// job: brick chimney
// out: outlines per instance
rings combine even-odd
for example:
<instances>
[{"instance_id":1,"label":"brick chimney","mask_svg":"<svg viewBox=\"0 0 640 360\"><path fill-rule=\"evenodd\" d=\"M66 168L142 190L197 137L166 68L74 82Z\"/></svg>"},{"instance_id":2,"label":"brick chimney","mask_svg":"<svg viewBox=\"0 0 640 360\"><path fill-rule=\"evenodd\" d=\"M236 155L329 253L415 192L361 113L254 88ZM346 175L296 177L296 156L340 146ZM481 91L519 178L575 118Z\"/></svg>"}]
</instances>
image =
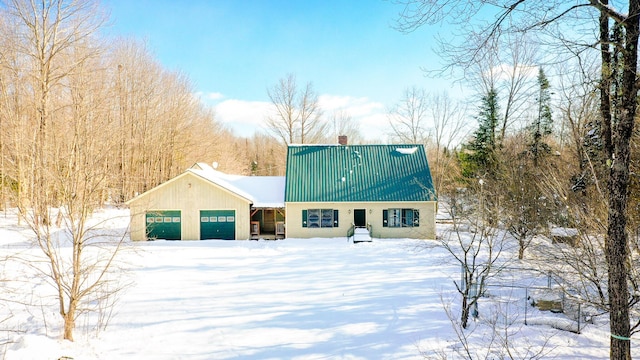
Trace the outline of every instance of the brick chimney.
<instances>
[{"instance_id":1,"label":"brick chimney","mask_svg":"<svg viewBox=\"0 0 640 360\"><path fill-rule=\"evenodd\" d=\"M348 139L346 135L339 135L338 138L338 142L339 144L344 146L347 145L348 141Z\"/></svg>"}]
</instances>

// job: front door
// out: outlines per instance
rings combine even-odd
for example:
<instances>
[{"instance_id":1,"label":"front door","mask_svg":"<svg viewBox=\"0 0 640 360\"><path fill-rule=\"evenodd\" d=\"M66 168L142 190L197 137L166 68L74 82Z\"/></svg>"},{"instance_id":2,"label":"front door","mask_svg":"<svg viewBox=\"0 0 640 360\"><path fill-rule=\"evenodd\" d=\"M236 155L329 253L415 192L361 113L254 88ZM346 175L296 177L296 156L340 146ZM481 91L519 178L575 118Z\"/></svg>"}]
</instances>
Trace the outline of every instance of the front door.
<instances>
[{"instance_id":1,"label":"front door","mask_svg":"<svg viewBox=\"0 0 640 360\"><path fill-rule=\"evenodd\" d=\"M354 209L354 223L356 227L366 227L366 209Z\"/></svg>"}]
</instances>

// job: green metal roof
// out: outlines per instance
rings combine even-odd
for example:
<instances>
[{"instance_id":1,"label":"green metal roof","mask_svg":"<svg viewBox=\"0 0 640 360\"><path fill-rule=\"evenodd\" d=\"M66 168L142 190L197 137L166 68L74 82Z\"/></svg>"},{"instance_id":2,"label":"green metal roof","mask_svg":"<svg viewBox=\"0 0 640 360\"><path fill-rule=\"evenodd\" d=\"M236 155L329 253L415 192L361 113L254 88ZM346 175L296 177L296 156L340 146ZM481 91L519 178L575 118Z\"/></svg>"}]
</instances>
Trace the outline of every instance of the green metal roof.
<instances>
[{"instance_id":1,"label":"green metal roof","mask_svg":"<svg viewBox=\"0 0 640 360\"><path fill-rule=\"evenodd\" d=\"M435 201L436 197L424 147L421 145L293 145L288 147L286 177L285 202L341 202L402 201Z\"/></svg>"}]
</instances>

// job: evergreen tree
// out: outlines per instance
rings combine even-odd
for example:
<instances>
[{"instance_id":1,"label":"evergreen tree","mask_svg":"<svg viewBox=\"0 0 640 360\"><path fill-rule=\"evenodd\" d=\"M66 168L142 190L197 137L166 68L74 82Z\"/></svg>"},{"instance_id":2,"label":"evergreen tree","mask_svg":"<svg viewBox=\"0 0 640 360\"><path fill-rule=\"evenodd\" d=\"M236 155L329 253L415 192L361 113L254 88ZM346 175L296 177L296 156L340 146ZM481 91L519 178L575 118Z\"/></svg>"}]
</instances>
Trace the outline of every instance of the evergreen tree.
<instances>
[{"instance_id":1,"label":"evergreen tree","mask_svg":"<svg viewBox=\"0 0 640 360\"><path fill-rule=\"evenodd\" d=\"M496 152L497 148L496 129L499 122L499 113L498 96L496 90L492 87L484 97L483 95L482 102L477 119L479 123L479 128L475 131L473 139L468 144L464 145L460 157L463 174L466 177L472 177L480 175L490 175L495 173L495 169L497 165Z\"/></svg>"},{"instance_id":2,"label":"evergreen tree","mask_svg":"<svg viewBox=\"0 0 640 360\"><path fill-rule=\"evenodd\" d=\"M542 68L540 68L537 80L539 88L538 107L538 113L533 122L529 127L531 135L531 141L529 145L529 151L533 158L534 165L537 166L540 158L545 154L550 152L551 148L545 141L546 137L552 133L553 129L553 122L550 104L551 98L550 87L549 82Z\"/></svg>"}]
</instances>

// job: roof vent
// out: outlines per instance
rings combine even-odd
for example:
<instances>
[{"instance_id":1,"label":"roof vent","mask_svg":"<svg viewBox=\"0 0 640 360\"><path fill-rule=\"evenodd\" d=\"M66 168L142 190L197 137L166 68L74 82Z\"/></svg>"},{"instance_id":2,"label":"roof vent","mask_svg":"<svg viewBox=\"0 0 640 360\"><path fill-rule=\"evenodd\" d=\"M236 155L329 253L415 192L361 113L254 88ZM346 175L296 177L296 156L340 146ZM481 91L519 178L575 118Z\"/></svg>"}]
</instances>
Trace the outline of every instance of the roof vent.
<instances>
[{"instance_id":1,"label":"roof vent","mask_svg":"<svg viewBox=\"0 0 640 360\"><path fill-rule=\"evenodd\" d=\"M338 143L341 145L346 146L348 142L348 137L345 135L342 135L338 136Z\"/></svg>"}]
</instances>

